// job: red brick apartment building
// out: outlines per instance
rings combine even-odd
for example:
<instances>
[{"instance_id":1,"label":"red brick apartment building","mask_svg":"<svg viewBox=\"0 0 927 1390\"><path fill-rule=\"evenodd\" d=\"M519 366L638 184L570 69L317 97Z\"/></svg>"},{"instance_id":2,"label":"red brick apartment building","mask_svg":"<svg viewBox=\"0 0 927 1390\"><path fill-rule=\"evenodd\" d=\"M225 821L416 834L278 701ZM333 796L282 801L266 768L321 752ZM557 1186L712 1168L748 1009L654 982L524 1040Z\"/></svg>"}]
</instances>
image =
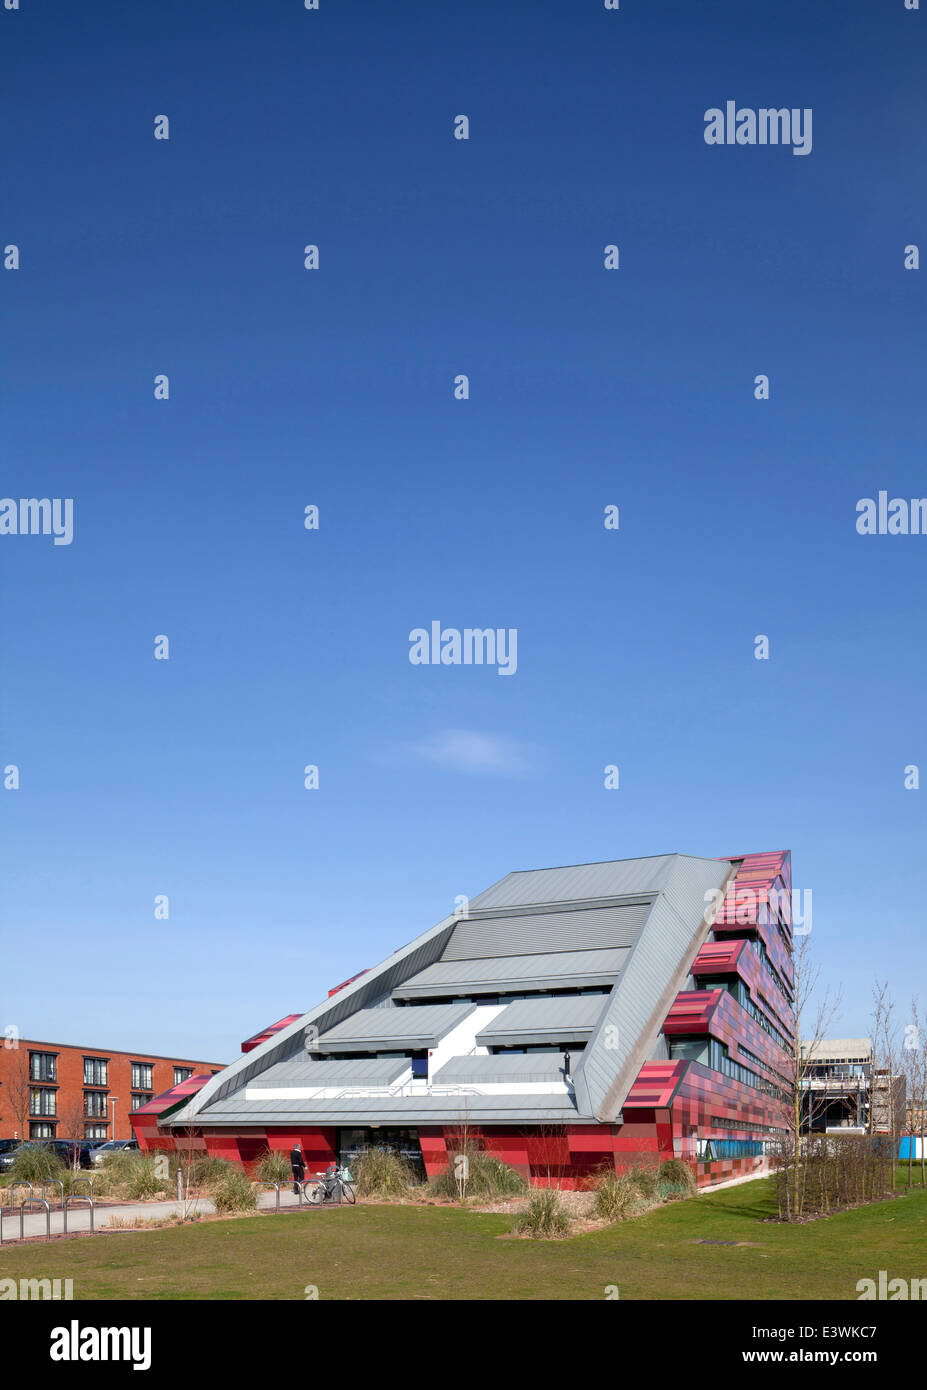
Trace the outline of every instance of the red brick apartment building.
<instances>
[{"instance_id":1,"label":"red brick apartment building","mask_svg":"<svg viewBox=\"0 0 927 1390\"><path fill-rule=\"evenodd\" d=\"M93 1141L132 1138L129 1113L162 1092L197 1073L216 1074L224 1064L103 1048L7 1038L0 1045L0 1138L76 1138Z\"/></svg>"}]
</instances>

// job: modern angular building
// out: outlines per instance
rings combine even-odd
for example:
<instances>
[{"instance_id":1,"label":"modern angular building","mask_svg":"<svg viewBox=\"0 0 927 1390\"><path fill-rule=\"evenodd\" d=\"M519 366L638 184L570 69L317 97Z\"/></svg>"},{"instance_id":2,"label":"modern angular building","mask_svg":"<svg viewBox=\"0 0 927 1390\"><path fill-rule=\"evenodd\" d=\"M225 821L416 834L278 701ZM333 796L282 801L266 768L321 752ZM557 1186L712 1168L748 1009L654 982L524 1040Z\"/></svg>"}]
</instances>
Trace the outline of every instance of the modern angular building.
<instances>
[{"instance_id":1,"label":"modern angular building","mask_svg":"<svg viewBox=\"0 0 927 1390\"><path fill-rule=\"evenodd\" d=\"M641 1158L679 1157L692 1164L701 1185L760 1170L786 1125L789 1091L788 1049L793 1030L790 854L776 852L710 860L677 854L511 873L469 903L466 913L447 918L301 1015L291 1015L246 1041L242 1057L214 1077L196 1078L156 1099L132 1118L143 1147L191 1146L251 1164L266 1147L288 1149L300 1139L311 1170L370 1145L389 1144L421 1160L429 1176L444 1169L463 1134L540 1184L572 1186Z\"/></svg>"}]
</instances>

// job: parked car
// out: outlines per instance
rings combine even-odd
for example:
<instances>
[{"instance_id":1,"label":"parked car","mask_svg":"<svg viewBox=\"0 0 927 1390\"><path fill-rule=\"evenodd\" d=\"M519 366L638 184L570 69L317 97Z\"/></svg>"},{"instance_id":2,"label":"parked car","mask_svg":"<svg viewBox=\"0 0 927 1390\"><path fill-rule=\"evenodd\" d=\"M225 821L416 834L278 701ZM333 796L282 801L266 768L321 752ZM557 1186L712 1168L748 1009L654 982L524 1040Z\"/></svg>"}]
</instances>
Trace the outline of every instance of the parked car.
<instances>
[{"instance_id":1,"label":"parked car","mask_svg":"<svg viewBox=\"0 0 927 1390\"><path fill-rule=\"evenodd\" d=\"M94 1148L91 1157L91 1165L97 1165L102 1163L107 1154L119 1152L139 1152L138 1142L132 1138L127 1140L112 1140L101 1143Z\"/></svg>"},{"instance_id":2,"label":"parked car","mask_svg":"<svg viewBox=\"0 0 927 1390\"><path fill-rule=\"evenodd\" d=\"M17 1139L2 1139L0 1142L0 1171L7 1169L12 1162L12 1158L4 1164L3 1159L14 1152L19 1150L21 1146L21 1141Z\"/></svg>"},{"instance_id":3,"label":"parked car","mask_svg":"<svg viewBox=\"0 0 927 1390\"><path fill-rule=\"evenodd\" d=\"M90 1168L92 1156L96 1146L94 1143L83 1140L56 1139L49 1141L38 1141L39 1143L43 1142L57 1153L60 1158L70 1167L74 1165L76 1151L79 1166L83 1168Z\"/></svg>"},{"instance_id":4,"label":"parked car","mask_svg":"<svg viewBox=\"0 0 927 1390\"><path fill-rule=\"evenodd\" d=\"M79 1166L89 1168L91 1164L92 1145L83 1140L73 1141L57 1140L46 1140L9 1141L12 1146L5 1150L0 1149L0 1171L10 1170L18 1155L28 1150L45 1149L52 1151L68 1166L73 1165L75 1144L78 1152Z\"/></svg>"}]
</instances>

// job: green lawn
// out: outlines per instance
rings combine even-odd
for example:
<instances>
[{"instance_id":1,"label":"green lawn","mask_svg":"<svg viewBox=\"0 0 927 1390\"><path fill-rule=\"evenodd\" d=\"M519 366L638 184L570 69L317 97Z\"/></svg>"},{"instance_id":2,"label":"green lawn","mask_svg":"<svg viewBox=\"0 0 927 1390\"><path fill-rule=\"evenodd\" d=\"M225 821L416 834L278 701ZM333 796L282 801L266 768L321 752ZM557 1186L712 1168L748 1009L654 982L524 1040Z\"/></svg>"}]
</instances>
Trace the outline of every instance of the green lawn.
<instances>
[{"instance_id":1,"label":"green lawn","mask_svg":"<svg viewBox=\"0 0 927 1390\"><path fill-rule=\"evenodd\" d=\"M603 1299L608 1285L618 1285L621 1299L857 1299L856 1281L885 1269L890 1277L927 1278L927 1193L915 1190L912 1195L794 1227L762 1222L774 1210L771 1180L762 1180L665 1206L638 1220L558 1242L498 1239L511 1226L511 1217L474 1213L451 1207L372 1206L253 1217L144 1232L103 1235L0 1250L0 1277L72 1278L75 1299L305 1299L305 1285L315 1285L321 1299ZM748 1242L747 1246L698 1244L698 1240Z\"/></svg>"}]
</instances>

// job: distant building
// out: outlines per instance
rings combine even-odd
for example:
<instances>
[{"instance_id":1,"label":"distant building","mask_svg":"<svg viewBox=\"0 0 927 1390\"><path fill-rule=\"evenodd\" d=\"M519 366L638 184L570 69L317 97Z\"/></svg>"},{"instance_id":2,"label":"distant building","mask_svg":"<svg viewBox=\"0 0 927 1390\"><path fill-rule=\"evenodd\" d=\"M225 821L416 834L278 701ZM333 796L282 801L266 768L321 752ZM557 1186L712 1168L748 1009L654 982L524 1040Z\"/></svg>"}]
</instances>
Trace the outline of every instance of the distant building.
<instances>
[{"instance_id":1,"label":"distant building","mask_svg":"<svg viewBox=\"0 0 927 1390\"><path fill-rule=\"evenodd\" d=\"M801 1043L805 1063L802 1084L802 1129L806 1132L852 1131L901 1134L907 1126L906 1111L906 1084L903 1076L889 1073L887 1068L873 1066L872 1044L869 1038L854 1038Z\"/></svg>"},{"instance_id":2,"label":"distant building","mask_svg":"<svg viewBox=\"0 0 927 1390\"><path fill-rule=\"evenodd\" d=\"M166 1089L187 1080L196 1073L216 1074L223 1065L184 1058L16 1038L0 1048L0 1137L23 1139L79 1139L93 1141L132 1137L129 1114Z\"/></svg>"},{"instance_id":3,"label":"distant building","mask_svg":"<svg viewBox=\"0 0 927 1390\"><path fill-rule=\"evenodd\" d=\"M445 1170L463 1137L511 1165L535 1183L574 1186L608 1169L676 1157L691 1164L701 1185L762 1170L788 1126L788 1041L794 1031L790 855L776 852L712 860L676 854L512 873L375 967L346 982L306 1014L289 1015L245 1041L243 1055L217 1076L156 1098L136 1117L135 1130L143 1148L193 1147L251 1165L267 1147L286 1151L299 1139L311 1170L369 1147L390 1147L417 1161L430 1176Z\"/></svg>"},{"instance_id":4,"label":"distant building","mask_svg":"<svg viewBox=\"0 0 927 1390\"><path fill-rule=\"evenodd\" d=\"M806 1042L801 1043L804 1065L802 1083L802 1131L854 1130L865 1133L869 1128L871 1093L872 1047L869 1038L821 1040L814 1044Z\"/></svg>"},{"instance_id":5,"label":"distant building","mask_svg":"<svg viewBox=\"0 0 927 1390\"><path fill-rule=\"evenodd\" d=\"M871 1116L873 1130L878 1133L901 1133L906 1125L907 1093L906 1079L903 1075L891 1074L887 1068L874 1068L872 1079L872 1093Z\"/></svg>"}]
</instances>

